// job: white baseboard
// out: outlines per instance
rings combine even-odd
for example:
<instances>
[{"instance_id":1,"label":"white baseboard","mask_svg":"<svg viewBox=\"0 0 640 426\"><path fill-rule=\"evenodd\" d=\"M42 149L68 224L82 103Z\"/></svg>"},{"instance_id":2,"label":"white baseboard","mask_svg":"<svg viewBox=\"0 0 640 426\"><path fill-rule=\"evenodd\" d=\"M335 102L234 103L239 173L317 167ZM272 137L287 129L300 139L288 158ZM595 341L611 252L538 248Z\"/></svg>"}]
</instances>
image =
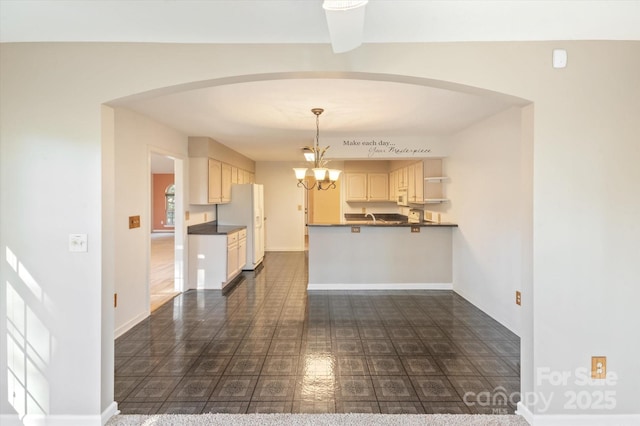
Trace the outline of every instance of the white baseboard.
<instances>
[{"instance_id":1,"label":"white baseboard","mask_svg":"<svg viewBox=\"0 0 640 426\"><path fill-rule=\"evenodd\" d=\"M101 417L101 425L105 425L110 418L115 415L119 414L120 412L118 409L117 402L114 401L102 412Z\"/></svg>"},{"instance_id":2,"label":"white baseboard","mask_svg":"<svg viewBox=\"0 0 640 426\"><path fill-rule=\"evenodd\" d=\"M150 311L148 310L137 315L131 319L121 326L114 330L114 339L115 339L121 336L150 315Z\"/></svg>"},{"instance_id":3,"label":"white baseboard","mask_svg":"<svg viewBox=\"0 0 640 426\"><path fill-rule=\"evenodd\" d=\"M20 419L17 415L0 415L0 423L4 426L103 426L102 420L100 415L26 415Z\"/></svg>"},{"instance_id":4,"label":"white baseboard","mask_svg":"<svg viewBox=\"0 0 640 426\"><path fill-rule=\"evenodd\" d=\"M7 426L22 426L23 424L17 414L0 414L0 425Z\"/></svg>"},{"instance_id":5,"label":"white baseboard","mask_svg":"<svg viewBox=\"0 0 640 426\"><path fill-rule=\"evenodd\" d=\"M517 403L517 406L515 414L522 416L529 424L529 425L533 425L534 419L534 415L521 401Z\"/></svg>"},{"instance_id":6,"label":"white baseboard","mask_svg":"<svg viewBox=\"0 0 640 426\"><path fill-rule=\"evenodd\" d=\"M620 426L636 426L640 425L640 414L631 414L627 415L621 414L579 414L575 415L551 414L534 414L525 406L520 401L517 405L516 414L521 415L531 426L609 426L613 425Z\"/></svg>"},{"instance_id":7,"label":"white baseboard","mask_svg":"<svg viewBox=\"0 0 640 426\"><path fill-rule=\"evenodd\" d=\"M308 283L307 290L452 290L453 287L452 283L369 283L361 284L321 283Z\"/></svg>"},{"instance_id":8,"label":"white baseboard","mask_svg":"<svg viewBox=\"0 0 640 426\"><path fill-rule=\"evenodd\" d=\"M116 402L113 402L99 415L26 415L20 419L19 414L4 414L0 415L0 425L5 426L104 426L110 418L119 413Z\"/></svg>"}]
</instances>

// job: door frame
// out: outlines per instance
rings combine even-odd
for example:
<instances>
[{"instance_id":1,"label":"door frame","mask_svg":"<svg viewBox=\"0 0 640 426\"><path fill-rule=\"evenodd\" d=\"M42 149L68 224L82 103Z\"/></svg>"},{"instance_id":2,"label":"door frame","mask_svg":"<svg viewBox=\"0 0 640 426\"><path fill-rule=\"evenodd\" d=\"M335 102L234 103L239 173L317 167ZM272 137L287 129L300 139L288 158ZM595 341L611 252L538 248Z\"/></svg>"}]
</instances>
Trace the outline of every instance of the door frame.
<instances>
[{"instance_id":1,"label":"door frame","mask_svg":"<svg viewBox=\"0 0 640 426\"><path fill-rule=\"evenodd\" d=\"M149 145L147 155L147 203L148 203L146 223L151 224L153 204L152 203L152 180L151 163L153 154L171 158L173 162L175 193L174 246L174 290L178 292L183 292L186 288L187 276L186 245L185 194L186 187L185 172L185 158L178 154L156 147ZM151 228L146 231L146 243L147 285L146 290L147 304L150 304L150 281L151 235Z\"/></svg>"}]
</instances>

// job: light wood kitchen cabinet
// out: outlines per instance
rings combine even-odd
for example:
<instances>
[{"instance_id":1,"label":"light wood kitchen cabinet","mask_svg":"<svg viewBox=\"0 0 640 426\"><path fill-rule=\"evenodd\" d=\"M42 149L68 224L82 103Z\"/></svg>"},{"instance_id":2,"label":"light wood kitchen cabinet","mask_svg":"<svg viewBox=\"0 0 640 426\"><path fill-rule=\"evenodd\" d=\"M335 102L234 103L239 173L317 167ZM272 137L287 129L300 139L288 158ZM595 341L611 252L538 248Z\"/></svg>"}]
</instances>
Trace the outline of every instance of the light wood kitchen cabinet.
<instances>
[{"instance_id":1,"label":"light wood kitchen cabinet","mask_svg":"<svg viewBox=\"0 0 640 426\"><path fill-rule=\"evenodd\" d=\"M190 204L199 204L199 205L220 203L222 200L222 186L221 182L222 174L221 162L210 158L189 158L189 186Z\"/></svg>"},{"instance_id":2,"label":"light wood kitchen cabinet","mask_svg":"<svg viewBox=\"0 0 640 426\"><path fill-rule=\"evenodd\" d=\"M255 183L254 174L246 170L239 170L239 181L238 183L248 184L249 183Z\"/></svg>"},{"instance_id":3,"label":"light wood kitchen cabinet","mask_svg":"<svg viewBox=\"0 0 640 426\"><path fill-rule=\"evenodd\" d=\"M245 266L247 261L246 254L246 229L228 235L227 240L227 282L228 282L235 278L242 270Z\"/></svg>"},{"instance_id":4,"label":"light wood kitchen cabinet","mask_svg":"<svg viewBox=\"0 0 640 426\"><path fill-rule=\"evenodd\" d=\"M238 174L239 170L237 167L233 166L231 168L231 183L233 184L237 184L238 182Z\"/></svg>"},{"instance_id":5,"label":"light wood kitchen cabinet","mask_svg":"<svg viewBox=\"0 0 640 426\"><path fill-rule=\"evenodd\" d=\"M190 177L189 182L190 198L189 202L196 205L215 204L223 204L231 202L231 188L232 184L236 184L255 183L255 174L212 158L189 157L189 171Z\"/></svg>"},{"instance_id":6,"label":"light wood kitchen cabinet","mask_svg":"<svg viewBox=\"0 0 640 426\"><path fill-rule=\"evenodd\" d=\"M397 170L398 175L397 180L399 189L407 189L408 183L408 167L403 167L403 168Z\"/></svg>"},{"instance_id":7,"label":"light wood kitchen cabinet","mask_svg":"<svg viewBox=\"0 0 640 426\"><path fill-rule=\"evenodd\" d=\"M408 202L411 203L415 203L415 170L412 165L407 167L407 190Z\"/></svg>"},{"instance_id":8,"label":"light wood kitchen cabinet","mask_svg":"<svg viewBox=\"0 0 640 426\"><path fill-rule=\"evenodd\" d=\"M227 282L231 280L238 272L238 233L228 234L227 241L227 257L226 280Z\"/></svg>"},{"instance_id":9,"label":"light wood kitchen cabinet","mask_svg":"<svg viewBox=\"0 0 640 426\"><path fill-rule=\"evenodd\" d=\"M222 164L220 161L212 159L208 159L208 199L209 203L220 203L222 200Z\"/></svg>"},{"instance_id":10,"label":"light wood kitchen cabinet","mask_svg":"<svg viewBox=\"0 0 640 426\"><path fill-rule=\"evenodd\" d=\"M410 204L420 204L439 203L448 201L444 196L443 181L447 179L443 174L443 160L440 158L426 159L410 164L407 168L407 197Z\"/></svg>"},{"instance_id":11,"label":"light wood kitchen cabinet","mask_svg":"<svg viewBox=\"0 0 640 426\"><path fill-rule=\"evenodd\" d=\"M245 268L247 261L247 241L246 237L247 233L246 229L239 231L238 236L238 268L240 271Z\"/></svg>"},{"instance_id":12,"label":"light wood kitchen cabinet","mask_svg":"<svg viewBox=\"0 0 640 426\"><path fill-rule=\"evenodd\" d=\"M409 203L422 204L424 199L423 190L424 183L423 174L423 164L421 160L408 166L407 181L407 191L408 199Z\"/></svg>"},{"instance_id":13,"label":"light wood kitchen cabinet","mask_svg":"<svg viewBox=\"0 0 640 426\"><path fill-rule=\"evenodd\" d=\"M399 171L395 170L389 173L389 201L397 202L398 186L398 172Z\"/></svg>"},{"instance_id":14,"label":"light wood kitchen cabinet","mask_svg":"<svg viewBox=\"0 0 640 426\"><path fill-rule=\"evenodd\" d=\"M231 195L232 173L232 166L226 163L222 163L221 168L221 203L227 203L231 201Z\"/></svg>"},{"instance_id":15,"label":"light wood kitchen cabinet","mask_svg":"<svg viewBox=\"0 0 640 426\"><path fill-rule=\"evenodd\" d=\"M367 185L368 183L367 191L368 201L388 201L389 197L388 184L388 173L367 173Z\"/></svg>"},{"instance_id":16,"label":"light wood kitchen cabinet","mask_svg":"<svg viewBox=\"0 0 640 426\"><path fill-rule=\"evenodd\" d=\"M364 202L377 201L389 201L388 173L346 173L346 201L357 201Z\"/></svg>"},{"instance_id":17,"label":"light wood kitchen cabinet","mask_svg":"<svg viewBox=\"0 0 640 426\"><path fill-rule=\"evenodd\" d=\"M348 173L345 175L346 187L346 201L367 201L367 173Z\"/></svg>"}]
</instances>

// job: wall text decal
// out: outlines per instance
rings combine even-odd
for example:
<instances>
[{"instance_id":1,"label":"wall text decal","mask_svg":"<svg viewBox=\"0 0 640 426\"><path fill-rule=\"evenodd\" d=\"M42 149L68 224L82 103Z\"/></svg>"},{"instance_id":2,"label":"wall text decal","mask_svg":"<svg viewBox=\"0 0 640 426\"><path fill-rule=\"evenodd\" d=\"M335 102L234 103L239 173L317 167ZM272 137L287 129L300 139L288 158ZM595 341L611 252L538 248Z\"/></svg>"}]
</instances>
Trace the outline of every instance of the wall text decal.
<instances>
[{"instance_id":1,"label":"wall text decal","mask_svg":"<svg viewBox=\"0 0 640 426\"><path fill-rule=\"evenodd\" d=\"M342 147L356 147L360 148L363 147L367 148L367 156L371 158L377 156L397 156L402 157L413 156L421 154L429 154L433 151L429 148L419 147L420 148L400 147L390 141L380 140L343 140Z\"/></svg>"}]
</instances>

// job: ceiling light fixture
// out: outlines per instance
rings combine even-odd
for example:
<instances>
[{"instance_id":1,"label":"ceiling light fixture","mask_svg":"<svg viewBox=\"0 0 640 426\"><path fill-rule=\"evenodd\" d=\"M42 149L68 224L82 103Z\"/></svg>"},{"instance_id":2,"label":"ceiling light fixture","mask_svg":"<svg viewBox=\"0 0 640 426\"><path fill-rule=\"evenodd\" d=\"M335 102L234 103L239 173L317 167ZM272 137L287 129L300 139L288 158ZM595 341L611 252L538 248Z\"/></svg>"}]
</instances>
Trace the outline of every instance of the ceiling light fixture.
<instances>
[{"instance_id":1,"label":"ceiling light fixture","mask_svg":"<svg viewBox=\"0 0 640 426\"><path fill-rule=\"evenodd\" d=\"M364 24L365 6L369 0L324 0L323 5L327 21L332 47L334 53L342 53L354 49L362 44Z\"/></svg>"},{"instance_id":2,"label":"ceiling light fixture","mask_svg":"<svg viewBox=\"0 0 640 426\"><path fill-rule=\"evenodd\" d=\"M316 116L316 131L315 146L307 146L303 148L303 153L307 161L313 162L314 166L312 169L315 181L310 187L305 181L308 168L295 168L293 169L298 182L297 186L310 190L315 187L319 190L326 190L336 188L335 182L338 180L341 171L337 169L329 169L324 166L329 162L323 158L329 146L322 148L319 147L319 116L325 111L321 108L314 108L310 111Z\"/></svg>"}]
</instances>

